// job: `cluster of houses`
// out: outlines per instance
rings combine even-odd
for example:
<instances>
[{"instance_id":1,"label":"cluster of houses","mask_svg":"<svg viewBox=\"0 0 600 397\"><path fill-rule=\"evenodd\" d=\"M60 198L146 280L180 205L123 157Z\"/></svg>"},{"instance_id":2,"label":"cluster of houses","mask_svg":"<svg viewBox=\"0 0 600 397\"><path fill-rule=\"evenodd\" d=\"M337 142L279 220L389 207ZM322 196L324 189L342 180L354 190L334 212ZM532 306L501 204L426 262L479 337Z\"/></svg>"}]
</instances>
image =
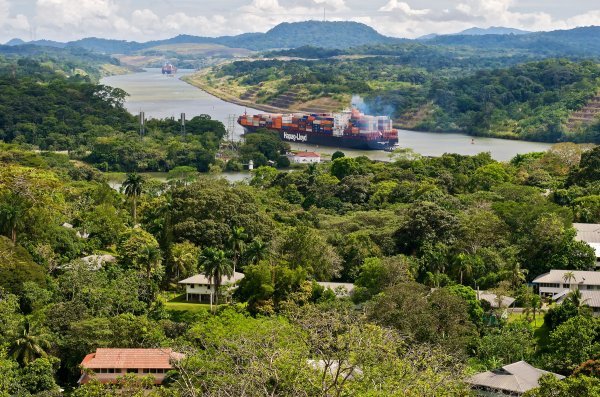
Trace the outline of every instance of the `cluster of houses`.
<instances>
[{"instance_id":1,"label":"cluster of houses","mask_svg":"<svg viewBox=\"0 0 600 397\"><path fill-rule=\"evenodd\" d=\"M140 376L153 376L155 384L160 385L164 380L166 375L184 356L169 349L99 349L94 353L88 354L81 363L82 373L79 383L84 384L94 377L104 383L114 383L125 374L136 374ZM467 381L479 396L521 396L527 391L537 387L539 378L549 372L536 368L523 361L520 361L492 371L482 372L471 377ZM533 282L541 296L560 304L571 291L579 290L585 303L593 309L594 313L600 313L600 271L551 270L550 272L539 276ZM179 284L185 287L186 301L213 303L214 299L215 287L213 280L203 275L198 274L180 281ZM600 224L574 224L577 231L577 240L586 242L596 251L598 269L600 267ZM235 271L231 276L223 276L221 280L222 292L221 301L231 300L231 293L244 275ZM485 292L479 292L479 299L487 300L492 307L507 307L513 304L514 298L501 297ZM319 282L323 287L332 289L339 296L350 296L355 285L348 283ZM298 158L313 158L304 154ZM96 260L101 259L105 261L111 258L92 258ZM552 374L559 379L564 378L560 375Z\"/></svg>"}]
</instances>

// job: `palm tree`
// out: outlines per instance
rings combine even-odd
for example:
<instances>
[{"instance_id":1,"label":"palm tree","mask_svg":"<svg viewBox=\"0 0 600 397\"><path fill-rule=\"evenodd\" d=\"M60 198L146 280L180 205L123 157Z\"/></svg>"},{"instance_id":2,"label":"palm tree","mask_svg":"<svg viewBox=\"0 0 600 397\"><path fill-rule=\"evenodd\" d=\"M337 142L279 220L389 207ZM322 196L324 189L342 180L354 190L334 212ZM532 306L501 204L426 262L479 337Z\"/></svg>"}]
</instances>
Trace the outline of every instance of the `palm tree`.
<instances>
[{"instance_id":1,"label":"palm tree","mask_svg":"<svg viewBox=\"0 0 600 397\"><path fill-rule=\"evenodd\" d=\"M140 175L134 172L135 173L128 173L126 178L122 185L125 193L128 197L132 199L133 205L133 219L134 225L137 224L137 198L142 194L144 182L144 178Z\"/></svg>"},{"instance_id":2,"label":"palm tree","mask_svg":"<svg viewBox=\"0 0 600 397\"><path fill-rule=\"evenodd\" d=\"M222 278L224 276L233 276L233 270L232 261L227 256L223 250L212 248L205 248L203 251L199 261L205 276L210 280L212 285L214 285L214 291L213 293L215 304L218 305L218 299ZM212 309L212 299L211 301L211 311Z\"/></svg>"},{"instance_id":3,"label":"palm tree","mask_svg":"<svg viewBox=\"0 0 600 397\"><path fill-rule=\"evenodd\" d=\"M141 248L141 249L145 257L144 265L147 278L150 279L152 271L160 266L162 258L162 254L160 249L158 245L152 245L148 244Z\"/></svg>"},{"instance_id":4,"label":"palm tree","mask_svg":"<svg viewBox=\"0 0 600 397\"><path fill-rule=\"evenodd\" d=\"M24 218L29 206L26 199L19 195L10 192L2 196L2 204L0 204L0 221L5 230L9 233L12 242L16 244L17 236L17 229L23 227Z\"/></svg>"},{"instance_id":5,"label":"palm tree","mask_svg":"<svg viewBox=\"0 0 600 397\"><path fill-rule=\"evenodd\" d=\"M569 284L569 289L572 290L573 284L572 285L571 281L576 281L576 279L575 275L573 271L568 271L564 273L563 278L564 282Z\"/></svg>"},{"instance_id":6,"label":"palm tree","mask_svg":"<svg viewBox=\"0 0 600 397\"><path fill-rule=\"evenodd\" d=\"M245 257L248 262L252 264L256 264L262 260L268 258L268 245L264 243L260 240L253 240L247 247L245 253Z\"/></svg>"},{"instance_id":7,"label":"palm tree","mask_svg":"<svg viewBox=\"0 0 600 397\"><path fill-rule=\"evenodd\" d=\"M536 294L533 294L530 301L530 305L533 316L534 323L535 323L536 317L536 313L540 312L542 308L542 301L540 296Z\"/></svg>"},{"instance_id":8,"label":"palm tree","mask_svg":"<svg viewBox=\"0 0 600 397\"><path fill-rule=\"evenodd\" d=\"M457 256L458 267L460 276L460 284L463 284L463 275L465 275L469 276L472 274L473 270L473 264L470 257L467 255L463 253L459 253Z\"/></svg>"},{"instance_id":9,"label":"palm tree","mask_svg":"<svg viewBox=\"0 0 600 397\"><path fill-rule=\"evenodd\" d=\"M506 279L510 280L511 284L515 288L522 284L522 283L526 281L526 276L528 273L528 269L523 269L518 261L514 261L514 262L510 264L510 267L501 273L505 275Z\"/></svg>"},{"instance_id":10,"label":"palm tree","mask_svg":"<svg viewBox=\"0 0 600 397\"><path fill-rule=\"evenodd\" d=\"M239 259L244 251L245 245L245 241L249 238L243 227L233 227L230 235L228 241L228 245L231 250L233 259L233 272L235 272Z\"/></svg>"},{"instance_id":11,"label":"palm tree","mask_svg":"<svg viewBox=\"0 0 600 397\"><path fill-rule=\"evenodd\" d=\"M565 299L565 302L569 302L575 307L578 309L588 307L586 298L584 301L581 291L578 289L575 290L571 291Z\"/></svg>"},{"instance_id":12,"label":"palm tree","mask_svg":"<svg viewBox=\"0 0 600 397\"><path fill-rule=\"evenodd\" d=\"M10 349L9 353L12 358L25 365L33 361L37 358L47 356L46 350L50 348L50 335L30 323L27 319L21 333L13 343Z\"/></svg>"}]
</instances>

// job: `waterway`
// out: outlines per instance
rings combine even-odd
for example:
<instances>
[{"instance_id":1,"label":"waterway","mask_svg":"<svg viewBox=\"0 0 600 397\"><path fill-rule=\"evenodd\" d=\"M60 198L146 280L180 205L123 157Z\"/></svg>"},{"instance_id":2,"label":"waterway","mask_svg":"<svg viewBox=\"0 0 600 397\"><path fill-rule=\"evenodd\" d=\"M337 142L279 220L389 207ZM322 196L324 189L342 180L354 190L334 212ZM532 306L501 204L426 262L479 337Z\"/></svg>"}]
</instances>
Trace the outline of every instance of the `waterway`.
<instances>
[{"instance_id":1,"label":"waterway","mask_svg":"<svg viewBox=\"0 0 600 397\"><path fill-rule=\"evenodd\" d=\"M148 69L144 72L103 78L102 83L107 85L125 90L129 95L124 106L134 114L144 111L147 117L158 118L174 117L178 119L181 113L186 113L186 119L202 114L207 114L227 125L230 114L236 117L244 113L263 113L259 111L226 102L180 80L181 77L194 72L190 70L179 70L177 76L165 76L160 73L160 69ZM518 154L547 150L551 145L543 143L498 139L494 138L472 137L464 134L419 132L399 130L399 140L401 148L409 148L420 154L427 156L437 156L447 153L457 153L465 155L472 155L489 151L495 160L506 161ZM341 150L348 156L367 156L374 160L389 160L389 153L382 151L367 151L328 147L317 147L310 145L291 143L292 149L317 151L323 154L330 154L337 150ZM243 129L236 123L234 127L234 139L241 139Z\"/></svg>"}]
</instances>

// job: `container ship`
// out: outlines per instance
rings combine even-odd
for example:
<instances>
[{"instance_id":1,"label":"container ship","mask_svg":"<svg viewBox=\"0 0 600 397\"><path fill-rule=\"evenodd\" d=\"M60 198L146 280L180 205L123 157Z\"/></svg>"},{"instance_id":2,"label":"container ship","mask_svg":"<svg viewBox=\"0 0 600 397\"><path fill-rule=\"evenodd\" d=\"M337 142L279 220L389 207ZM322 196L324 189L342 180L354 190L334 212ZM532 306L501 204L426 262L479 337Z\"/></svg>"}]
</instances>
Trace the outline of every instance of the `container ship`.
<instances>
[{"instance_id":1,"label":"container ship","mask_svg":"<svg viewBox=\"0 0 600 397\"><path fill-rule=\"evenodd\" d=\"M170 63L166 63L162 68L162 74L165 75L173 75L177 72L177 68L173 65Z\"/></svg>"},{"instance_id":2,"label":"container ship","mask_svg":"<svg viewBox=\"0 0 600 397\"><path fill-rule=\"evenodd\" d=\"M355 109L336 113L313 113L273 114L243 115L238 118L238 122L246 132L254 132L260 129L276 131L283 140L291 142L369 150L387 150L398 143L398 131L392 127L392 120L387 116L374 116L366 115Z\"/></svg>"}]
</instances>

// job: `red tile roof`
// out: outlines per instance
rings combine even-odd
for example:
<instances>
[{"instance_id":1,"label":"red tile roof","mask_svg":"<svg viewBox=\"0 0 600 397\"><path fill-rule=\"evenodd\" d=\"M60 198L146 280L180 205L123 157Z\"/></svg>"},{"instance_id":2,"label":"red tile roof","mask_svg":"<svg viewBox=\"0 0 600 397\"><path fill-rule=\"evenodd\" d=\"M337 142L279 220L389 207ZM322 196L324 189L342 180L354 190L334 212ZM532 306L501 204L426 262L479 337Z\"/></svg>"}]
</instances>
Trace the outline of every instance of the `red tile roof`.
<instances>
[{"instance_id":1,"label":"red tile roof","mask_svg":"<svg viewBox=\"0 0 600 397\"><path fill-rule=\"evenodd\" d=\"M108 368L117 368L124 369L128 368L137 369L149 368L164 369L172 369L171 360L177 360L182 358L182 354L173 352L171 349L126 349L98 348L95 353L89 354L85 357L81 363L82 367L91 369Z\"/></svg>"},{"instance_id":2,"label":"red tile roof","mask_svg":"<svg viewBox=\"0 0 600 397\"><path fill-rule=\"evenodd\" d=\"M321 157L320 154L313 152L299 152L294 155L297 157Z\"/></svg>"}]
</instances>

